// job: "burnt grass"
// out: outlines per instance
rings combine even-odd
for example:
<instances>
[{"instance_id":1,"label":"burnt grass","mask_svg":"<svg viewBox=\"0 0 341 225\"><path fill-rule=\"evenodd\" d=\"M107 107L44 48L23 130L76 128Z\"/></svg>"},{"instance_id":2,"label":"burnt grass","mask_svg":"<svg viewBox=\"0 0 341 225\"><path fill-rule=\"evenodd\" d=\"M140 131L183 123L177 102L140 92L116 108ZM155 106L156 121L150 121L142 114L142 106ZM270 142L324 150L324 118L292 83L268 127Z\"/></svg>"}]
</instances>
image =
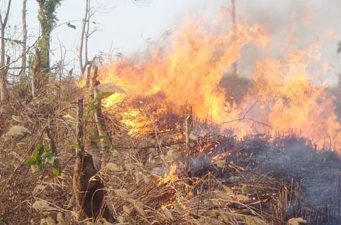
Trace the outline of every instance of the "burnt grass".
<instances>
[{"instance_id":1,"label":"burnt grass","mask_svg":"<svg viewBox=\"0 0 341 225\"><path fill-rule=\"evenodd\" d=\"M259 135L246 137L242 140L237 140L232 137L220 137L216 139L216 145L208 151L210 153L193 157L189 160L193 174L200 176L206 171L210 171L214 173L222 179L226 185L235 184L231 177L230 171L223 171L216 168L211 163L214 156L225 153L229 153L224 159L227 163L231 163L239 166L243 168L242 175L246 180L251 177L255 172L273 177L277 180L282 182L283 188L290 189L296 186L295 190L288 195L286 206L284 210L284 219L296 217L302 217L306 219L308 224L325 224L334 225L341 224L341 159L339 155L331 150L327 149L322 149L318 150L308 141L302 138L291 136L283 136L272 139L266 136Z\"/></svg>"}]
</instances>

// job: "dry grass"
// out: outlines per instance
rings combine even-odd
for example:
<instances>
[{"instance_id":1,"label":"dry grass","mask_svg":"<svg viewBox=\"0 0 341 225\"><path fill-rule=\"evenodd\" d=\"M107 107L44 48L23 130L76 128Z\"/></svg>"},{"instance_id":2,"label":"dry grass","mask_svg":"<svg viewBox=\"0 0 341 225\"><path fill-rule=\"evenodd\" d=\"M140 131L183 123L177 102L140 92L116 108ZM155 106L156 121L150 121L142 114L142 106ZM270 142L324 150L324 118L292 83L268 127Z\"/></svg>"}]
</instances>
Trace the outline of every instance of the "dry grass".
<instances>
[{"instance_id":1,"label":"dry grass","mask_svg":"<svg viewBox=\"0 0 341 225\"><path fill-rule=\"evenodd\" d=\"M203 138L200 144L192 143L190 150L186 150L181 124L166 127L168 122L158 118L158 124L162 124L163 129L155 129L155 114L152 118L146 113L151 130L140 135L128 135L129 131L120 121L119 111L125 109L117 109L116 113L106 112L106 122L113 140L113 148L107 152L106 165L99 173L104 181L107 192L107 203L120 224L245 224L249 225L284 224L283 211L288 197L291 193L281 179L276 179L257 172L249 168L229 162L224 155L213 160L198 175L193 172L189 159L202 155L202 151L209 150L216 141L214 136ZM10 116L4 122L6 131L13 125L25 126L31 133L14 138L2 137L0 158L1 178L1 189L0 224L84 224L88 221L79 221L72 191L72 175L74 158L73 145L75 141L75 117L76 105L70 99L71 88L62 98L57 90L31 103L12 106L10 114L15 115L16 121ZM59 177L55 177L47 165L40 171L32 171L25 161L38 143L45 143L46 140L42 131L50 119L55 120L57 146L62 172ZM164 115L164 119L170 118Z\"/></svg>"}]
</instances>

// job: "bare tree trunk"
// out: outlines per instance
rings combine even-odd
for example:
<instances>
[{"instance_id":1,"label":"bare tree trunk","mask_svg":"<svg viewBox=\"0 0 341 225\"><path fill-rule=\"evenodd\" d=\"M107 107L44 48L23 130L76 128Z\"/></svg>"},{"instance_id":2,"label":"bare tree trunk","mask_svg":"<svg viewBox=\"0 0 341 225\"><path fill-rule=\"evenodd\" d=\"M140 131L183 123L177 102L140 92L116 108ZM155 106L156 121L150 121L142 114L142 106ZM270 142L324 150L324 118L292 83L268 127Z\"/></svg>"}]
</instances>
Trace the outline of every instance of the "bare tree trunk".
<instances>
[{"instance_id":1,"label":"bare tree trunk","mask_svg":"<svg viewBox=\"0 0 341 225\"><path fill-rule=\"evenodd\" d=\"M7 24L10 10L11 6L11 0L9 0L7 6L7 7L4 19L1 13L0 14L0 25L1 33L0 31L1 37L1 42L0 40L1 45L0 62L0 101L3 102L7 102L9 97L7 86L7 75L9 67L10 59L10 58L5 56L6 51L5 40L5 31Z\"/></svg>"},{"instance_id":2,"label":"bare tree trunk","mask_svg":"<svg viewBox=\"0 0 341 225\"><path fill-rule=\"evenodd\" d=\"M86 70L86 68L89 62L88 59L88 35L89 31L90 13L90 1L92 0L86 0L86 4L85 13L84 17L82 21L83 22L82 26L81 37L80 49L79 54L79 58L81 73L82 75L82 77Z\"/></svg>"},{"instance_id":3,"label":"bare tree trunk","mask_svg":"<svg viewBox=\"0 0 341 225\"><path fill-rule=\"evenodd\" d=\"M22 11L22 32L23 34L22 41L21 64L21 70L20 75L25 75L26 73L27 55L26 57L27 47L27 22L26 18L27 12L27 0L23 0Z\"/></svg>"},{"instance_id":4,"label":"bare tree trunk","mask_svg":"<svg viewBox=\"0 0 341 225\"><path fill-rule=\"evenodd\" d=\"M0 83L0 87L1 91L0 95L1 102L2 102L6 103L9 99L9 95L7 85L7 76L9 68L10 61L10 57L8 55L7 58L6 63L5 65L1 67L0 74L1 72Z\"/></svg>"},{"instance_id":5,"label":"bare tree trunk","mask_svg":"<svg viewBox=\"0 0 341 225\"><path fill-rule=\"evenodd\" d=\"M236 61L233 65L233 75L237 75L238 71L237 56L237 38L236 15L236 0L231 0L232 10L232 17L233 35L233 44L234 52L236 60Z\"/></svg>"},{"instance_id":6,"label":"bare tree trunk","mask_svg":"<svg viewBox=\"0 0 341 225\"><path fill-rule=\"evenodd\" d=\"M36 48L35 51L35 57L33 63L33 68L31 82L31 86L32 96L33 98L36 97L37 89L38 84L41 71L41 61L40 52L38 48Z\"/></svg>"}]
</instances>

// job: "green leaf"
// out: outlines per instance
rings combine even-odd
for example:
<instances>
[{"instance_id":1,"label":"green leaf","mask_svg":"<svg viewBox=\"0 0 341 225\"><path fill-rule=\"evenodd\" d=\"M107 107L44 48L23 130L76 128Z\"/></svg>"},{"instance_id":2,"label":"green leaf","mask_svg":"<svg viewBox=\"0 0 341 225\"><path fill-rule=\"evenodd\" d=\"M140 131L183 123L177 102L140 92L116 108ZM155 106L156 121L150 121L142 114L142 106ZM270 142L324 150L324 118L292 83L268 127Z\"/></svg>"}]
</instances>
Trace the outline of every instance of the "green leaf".
<instances>
[{"instance_id":1,"label":"green leaf","mask_svg":"<svg viewBox=\"0 0 341 225\"><path fill-rule=\"evenodd\" d=\"M44 152L42 156L42 159L43 157L45 163L48 164L53 165L55 158L55 157L52 151L48 150Z\"/></svg>"},{"instance_id":2,"label":"green leaf","mask_svg":"<svg viewBox=\"0 0 341 225\"><path fill-rule=\"evenodd\" d=\"M26 161L29 165L34 166L35 166L39 169L42 169L43 166L47 164L49 165L53 165L54 164L55 156L51 150L45 148L43 145L39 144L38 144L32 154Z\"/></svg>"},{"instance_id":3,"label":"green leaf","mask_svg":"<svg viewBox=\"0 0 341 225\"><path fill-rule=\"evenodd\" d=\"M53 172L54 176L60 176L61 172L60 168L53 168Z\"/></svg>"},{"instance_id":4,"label":"green leaf","mask_svg":"<svg viewBox=\"0 0 341 225\"><path fill-rule=\"evenodd\" d=\"M43 165L43 162L42 157L45 150L43 145L39 144L38 144L32 154L26 161L29 165L35 166L41 169Z\"/></svg>"}]
</instances>

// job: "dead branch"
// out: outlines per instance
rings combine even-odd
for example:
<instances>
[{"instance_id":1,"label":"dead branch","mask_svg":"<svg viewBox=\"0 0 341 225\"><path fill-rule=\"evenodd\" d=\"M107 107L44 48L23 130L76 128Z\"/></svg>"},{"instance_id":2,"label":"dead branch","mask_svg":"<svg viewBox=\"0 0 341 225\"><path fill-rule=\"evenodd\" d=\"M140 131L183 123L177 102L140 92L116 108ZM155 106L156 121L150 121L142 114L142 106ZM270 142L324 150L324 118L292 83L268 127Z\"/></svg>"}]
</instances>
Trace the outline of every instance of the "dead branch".
<instances>
[{"instance_id":1,"label":"dead branch","mask_svg":"<svg viewBox=\"0 0 341 225\"><path fill-rule=\"evenodd\" d=\"M77 145L75 151L76 149L76 160L74 165L73 186L74 195L78 206L80 207L81 206L80 193L80 186L79 182L81 174L81 168L82 160L84 152L83 135L83 110L84 112L83 105L83 99L79 99L78 101L77 122Z\"/></svg>"},{"instance_id":2,"label":"dead branch","mask_svg":"<svg viewBox=\"0 0 341 225\"><path fill-rule=\"evenodd\" d=\"M98 81L97 83L98 72L98 68L99 67L95 66L92 79L93 90L94 96L94 103L95 109L94 116L99 136L102 138L100 139L101 147L100 154L101 168L105 165L105 160L104 156L112 144L112 140L108 134L103 115L101 107L101 96L99 96L99 93L97 87Z\"/></svg>"}]
</instances>

